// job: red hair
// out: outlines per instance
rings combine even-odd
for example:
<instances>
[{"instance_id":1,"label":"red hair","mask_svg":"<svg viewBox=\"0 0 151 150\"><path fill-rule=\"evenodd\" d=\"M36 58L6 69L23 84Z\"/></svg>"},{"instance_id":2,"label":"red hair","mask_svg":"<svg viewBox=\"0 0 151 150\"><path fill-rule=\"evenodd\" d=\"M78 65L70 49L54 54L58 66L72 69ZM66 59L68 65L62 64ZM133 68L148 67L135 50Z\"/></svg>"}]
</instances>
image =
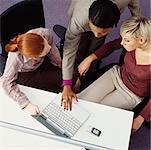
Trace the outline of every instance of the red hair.
<instances>
[{"instance_id":1,"label":"red hair","mask_svg":"<svg viewBox=\"0 0 151 150\"><path fill-rule=\"evenodd\" d=\"M44 40L40 35L33 33L24 33L26 34L19 35L10 40L9 45L8 43L5 47L5 50L8 52L13 52L20 51L21 54L28 57L34 57L39 56L42 52L44 48Z\"/></svg>"}]
</instances>

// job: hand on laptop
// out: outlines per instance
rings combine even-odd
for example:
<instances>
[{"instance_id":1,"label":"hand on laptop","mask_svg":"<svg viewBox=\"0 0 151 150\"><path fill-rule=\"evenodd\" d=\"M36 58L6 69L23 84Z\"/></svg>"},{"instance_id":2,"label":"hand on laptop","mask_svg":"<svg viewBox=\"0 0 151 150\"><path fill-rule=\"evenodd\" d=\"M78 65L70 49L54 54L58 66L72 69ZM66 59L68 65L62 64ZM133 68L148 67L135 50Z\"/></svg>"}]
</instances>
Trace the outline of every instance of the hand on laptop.
<instances>
[{"instance_id":1,"label":"hand on laptop","mask_svg":"<svg viewBox=\"0 0 151 150\"><path fill-rule=\"evenodd\" d=\"M64 110L68 110L69 107L71 112L72 108L72 100L74 97L77 102L78 100L76 94L73 92L71 86L64 86L63 93L62 91L61 105L62 106L64 107Z\"/></svg>"},{"instance_id":2,"label":"hand on laptop","mask_svg":"<svg viewBox=\"0 0 151 150\"><path fill-rule=\"evenodd\" d=\"M31 116L39 116L41 113L38 107L38 106L35 105L31 103L29 103L26 107L25 109L29 112Z\"/></svg>"}]
</instances>

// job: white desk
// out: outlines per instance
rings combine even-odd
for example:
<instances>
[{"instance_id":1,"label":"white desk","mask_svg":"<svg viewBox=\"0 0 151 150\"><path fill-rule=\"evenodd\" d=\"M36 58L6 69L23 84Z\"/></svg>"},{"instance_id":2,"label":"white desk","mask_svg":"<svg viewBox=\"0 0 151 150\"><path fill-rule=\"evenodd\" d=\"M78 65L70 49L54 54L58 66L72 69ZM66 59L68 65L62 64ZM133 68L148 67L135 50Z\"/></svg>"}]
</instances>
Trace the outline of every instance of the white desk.
<instances>
[{"instance_id":1,"label":"white desk","mask_svg":"<svg viewBox=\"0 0 151 150\"><path fill-rule=\"evenodd\" d=\"M124 150L128 149L129 142L131 130L132 121L133 117L133 113L131 112L115 108L102 105L94 103L92 103L84 101L79 101L79 104L86 108L91 114L91 116L75 135L72 139L79 140L92 144L100 146L102 146L99 148L102 149L101 147L105 147L111 149L117 149ZM40 90L22 86L21 89L28 97L32 102L38 105L41 110L50 102L51 98L55 97L55 94L53 93L48 92ZM15 111L20 111L16 105L12 101L11 103L11 107L15 108L16 106L16 110L11 112L10 109L7 113L0 116L0 120L4 119L5 122L5 120L9 121L14 122L14 118L11 117L12 115L17 117L18 116L16 124L21 124L27 127L31 127L35 129L35 128L43 131L51 133L50 131L40 124L35 119L34 122L32 116L32 121L30 120L28 115L24 115L25 119L19 118L19 117ZM101 130L102 132L100 137L98 137L88 132L87 130L89 126L92 126L97 128ZM2 92L4 94L0 94L0 99L7 96ZM4 107L0 109L4 111L2 112L6 112L6 109L3 109ZM70 144L66 147L71 146ZM9 98L9 102L13 100L10 100ZM15 106L12 106L12 102L13 104Z\"/></svg>"},{"instance_id":2,"label":"white desk","mask_svg":"<svg viewBox=\"0 0 151 150\"><path fill-rule=\"evenodd\" d=\"M0 149L7 150L34 150L32 149L41 150L52 150L50 149L57 150L85 150L84 148L77 146L65 143L59 141L46 138L27 133L22 132L3 127L0 126ZM17 103L15 103L12 99L7 96L1 87L0 88L0 121L4 121L15 124L30 128L35 129L52 134L53 133L35 119L29 115L28 116L27 112L21 110ZM39 93L40 94L42 94L38 90L37 97ZM49 98L52 96L52 98L55 94L53 96L52 92L50 97ZM28 89L28 93L31 91L27 88ZM33 91L35 91L34 88ZM1 122L0 124L1 126Z\"/></svg>"}]
</instances>

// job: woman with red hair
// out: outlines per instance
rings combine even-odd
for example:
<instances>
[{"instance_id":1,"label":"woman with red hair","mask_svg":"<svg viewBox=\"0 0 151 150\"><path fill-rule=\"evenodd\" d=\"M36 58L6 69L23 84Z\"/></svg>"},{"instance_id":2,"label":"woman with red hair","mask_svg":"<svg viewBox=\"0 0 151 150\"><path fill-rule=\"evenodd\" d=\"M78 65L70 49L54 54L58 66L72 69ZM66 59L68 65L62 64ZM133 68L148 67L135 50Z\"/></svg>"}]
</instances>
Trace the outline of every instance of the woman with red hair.
<instances>
[{"instance_id":1,"label":"woman with red hair","mask_svg":"<svg viewBox=\"0 0 151 150\"><path fill-rule=\"evenodd\" d=\"M0 78L0 82L5 90L9 96L15 100L22 107L20 108L25 108L29 111L31 115L36 115L40 114L39 108L35 105L30 102L30 101L23 92L21 92L17 84L18 83L25 85L50 91L54 92L58 92L61 91L61 82L62 84L61 75L62 77L61 70L61 59L60 54L58 50L53 41L52 35L50 30L45 28L36 28L38 29L33 29L21 35L19 35L10 40L10 41L5 47L5 49L8 53L8 57L3 76Z\"/></svg>"}]
</instances>

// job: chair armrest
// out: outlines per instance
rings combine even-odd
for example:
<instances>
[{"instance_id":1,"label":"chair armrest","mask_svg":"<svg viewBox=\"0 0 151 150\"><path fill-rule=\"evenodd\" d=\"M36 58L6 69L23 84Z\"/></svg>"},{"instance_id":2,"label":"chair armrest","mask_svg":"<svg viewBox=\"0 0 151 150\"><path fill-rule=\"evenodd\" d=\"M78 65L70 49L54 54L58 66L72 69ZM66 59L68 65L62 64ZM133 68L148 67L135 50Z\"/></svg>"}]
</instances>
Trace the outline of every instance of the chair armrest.
<instances>
[{"instance_id":1,"label":"chair armrest","mask_svg":"<svg viewBox=\"0 0 151 150\"><path fill-rule=\"evenodd\" d=\"M63 57L63 50L65 38L66 30L68 30L64 27L60 25L54 25L53 28L53 30L60 39L60 44L61 45L57 46L59 50L61 57L62 59Z\"/></svg>"},{"instance_id":2,"label":"chair armrest","mask_svg":"<svg viewBox=\"0 0 151 150\"><path fill-rule=\"evenodd\" d=\"M64 41L65 39L65 34L67 29L64 27L60 25L54 25L53 28L53 30L60 39Z\"/></svg>"}]
</instances>

